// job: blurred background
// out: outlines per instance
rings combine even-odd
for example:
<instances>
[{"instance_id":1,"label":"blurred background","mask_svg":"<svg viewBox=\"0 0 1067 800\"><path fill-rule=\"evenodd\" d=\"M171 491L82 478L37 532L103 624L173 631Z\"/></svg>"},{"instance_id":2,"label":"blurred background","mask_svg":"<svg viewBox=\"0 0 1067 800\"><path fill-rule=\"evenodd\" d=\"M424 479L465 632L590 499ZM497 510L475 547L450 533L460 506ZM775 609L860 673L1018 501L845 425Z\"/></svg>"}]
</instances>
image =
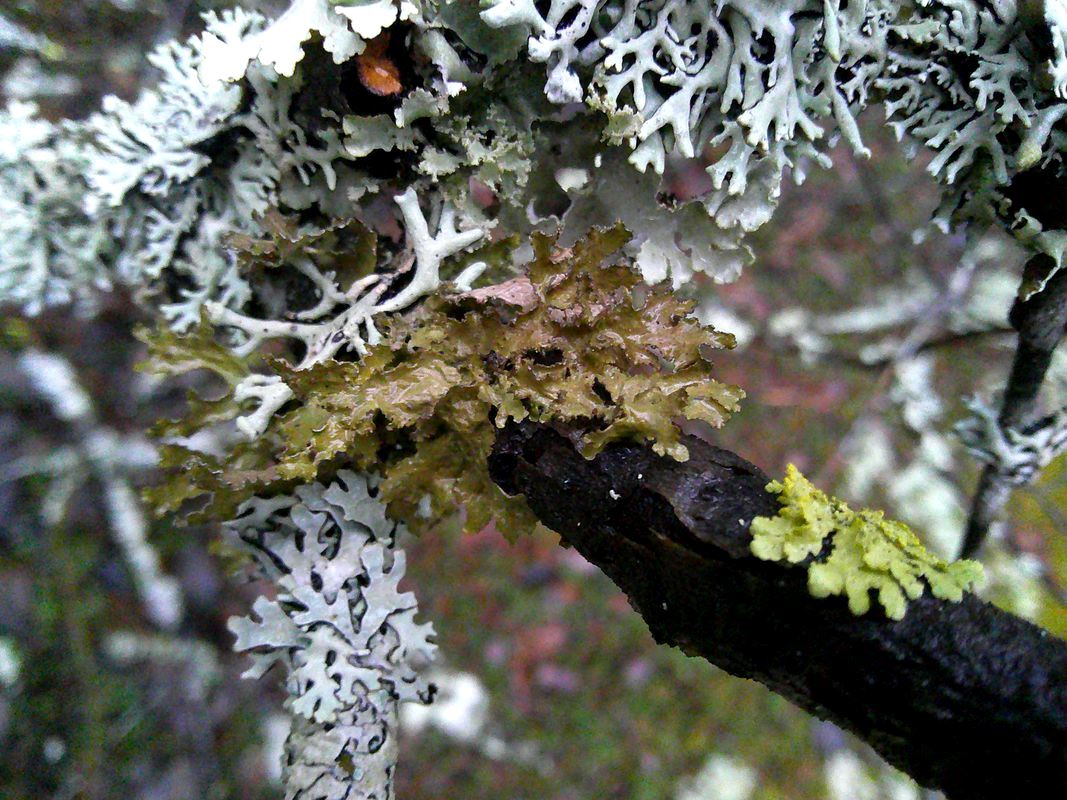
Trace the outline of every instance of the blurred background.
<instances>
[{"instance_id":1,"label":"blurred background","mask_svg":"<svg viewBox=\"0 0 1067 800\"><path fill-rule=\"evenodd\" d=\"M0 320L0 798L280 798L279 759L287 727L278 679L241 680L247 661L231 652L226 619L246 611L264 587L231 580L211 528L174 529L141 513L135 492L152 478L153 449L142 433L157 417L180 414L186 386L154 382L132 368L144 355L130 332L140 318L131 298L115 292L91 319L74 319L63 309L26 319L7 309ZM654 643L638 616L606 577L548 534L508 545L495 530L464 538L451 531L409 542L409 586L439 633L438 703L406 712L398 797L409 800L440 797L671 800L923 800L932 799L858 742L762 688ZM862 121L874 157L864 162L838 147L833 171L817 171L785 196L777 217L752 240L757 260L734 285L701 287L704 320L738 335L738 348L716 358L722 376L749 392L743 409L720 434L720 442L776 475L790 462L852 504L880 507L912 524L934 550L955 554L978 469L951 432L970 396L994 397L1007 372L1014 340L1006 321L1024 258L1004 236L966 240L929 226L938 198L921 156L907 154L875 111ZM150 0L1 0L0 5L0 96L37 103L49 119L84 117L109 93L130 99L152 76L144 54L156 44L198 30L200 12L226 3ZM1067 467L1062 458L1034 485L1016 492L1006 521L984 553L987 599L1067 636L1063 586L1067 586ZM1046 389L1050 409L1067 404L1067 359L1060 356ZM39 371L65 376L75 409L40 391ZM699 193L707 180L700 169L679 170L672 177L677 194ZM244 3L270 12L285 3Z\"/></svg>"}]
</instances>

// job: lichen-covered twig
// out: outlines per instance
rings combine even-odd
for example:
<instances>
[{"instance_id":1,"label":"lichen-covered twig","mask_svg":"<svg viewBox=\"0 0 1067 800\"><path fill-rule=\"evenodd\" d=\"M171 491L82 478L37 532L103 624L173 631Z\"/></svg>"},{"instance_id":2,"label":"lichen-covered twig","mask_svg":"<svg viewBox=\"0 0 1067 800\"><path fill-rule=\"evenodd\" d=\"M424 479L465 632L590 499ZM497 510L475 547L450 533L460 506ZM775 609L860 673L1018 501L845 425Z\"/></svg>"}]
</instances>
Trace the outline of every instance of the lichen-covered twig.
<instances>
[{"instance_id":1,"label":"lichen-covered twig","mask_svg":"<svg viewBox=\"0 0 1067 800\"><path fill-rule=\"evenodd\" d=\"M183 617L183 598L177 581L162 571L159 556L147 540L148 526L138 497L121 468L139 450L118 439L113 432L97 423L91 398L80 385L72 365L64 357L29 348L19 356L18 362L36 390L47 400L57 418L71 426L78 438L78 456L102 486L108 519L114 536L125 558L149 619L162 629L174 629ZM135 466L144 469L148 464L135 462ZM144 443L139 452L151 449ZM155 460L151 452L150 462Z\"/></svg>"},{"instance_id":2,"label":"lichen-covered twig","mask_svg":"<svg viewBox=\"0 0 1067 800\"><path fill-rule=\"evenodd\" d=\"M332 485L312 484L297 489L296 496L250 501L228 526L260 564L262 574L276 585L277 598L260 597L253 606L255 617L232 617L229 627L237 637L236 650L251 652L255 664L244 675L258 678L278 662L286 668L287 707L293 717L283 767L287 800L392 800L394 774L397 760L398 706L401 701L430 703L436 690L419 672L430 663L435 651L433 625L416 623L417 604L413 593L397 591L405 569L404 552L395 548L396 525L388 520L376 494L374 478L343 471Z\"/></svg>"},{"instance_id":3,"label":"lichen-covered twig","mask_svg":"<svg viewBox=\"0 0 1067 800\"><path fill-rule=\"evenodd\" d=\"M1025 300L1017 301L1010 315L1011 324L1018 332L1018 342L1010 374L1007 383L998 420L999 426L1010 440L1012 431L1021 431L1034 421L1039 393L1052 360L1053 353L1064 337L1067 326L1067 271L1062 270L1055 273L1043 290ZM986 539L991 526L1009 498L1015 482L1009 465L989 463L984 467L976 489L960 556L968 557L977 553ZM1046 256L1036 256L1034 260L1047 260Z\"/></svg>"},{"instance_id":4,"label":"lichen-covered twig","mask_svg":"<svg viewBox=\"0 0 1067 800\"><path fill-rule=\"evenodd\" d=\"M899 379L901 372L907 369L925 343L931 339L941 327L952 309L959 304L970 286L976 269L976 262L970 257L964 259L957 266L940 291L930 299L917 303L911 319L911 326L900 340L888 342L883 349L886 353L880 375L863 405L835 449L826 460L816 479L819 484L827 484L842 464L844 455L854 436L872 416L883 413L892 399L886 391L895 377Z\"/></svg>"},{"instance_id":5,"label":"lichen-covered twig","mask_svg":"<svg viewBox=\"0 0 1067 800\"><path fill-rule=\"evenodd\" d=\"M1067 781L1067 643L967 593L958 604L927 595L912 601L899 623L878 615L852 616L845 602L811 597L805 567L763 562L750 553L752 518L775 515L779 507L762 471L733 454L689 438L690 461L678 463L637 445L615 445L588 461L565 436L530 421L510 424L499 433L489 469L495 480L508 493L522 493L537 516L610 577L628 596L657 640L706 659L733 674L757 680L813 714L832 721L865 739L887 760L926 786L937 787L955 800L998 800L1013 796L1039 796ZM1012 770L981 770L973 765L1008 759Z\"/></svg>"}]
</instances>

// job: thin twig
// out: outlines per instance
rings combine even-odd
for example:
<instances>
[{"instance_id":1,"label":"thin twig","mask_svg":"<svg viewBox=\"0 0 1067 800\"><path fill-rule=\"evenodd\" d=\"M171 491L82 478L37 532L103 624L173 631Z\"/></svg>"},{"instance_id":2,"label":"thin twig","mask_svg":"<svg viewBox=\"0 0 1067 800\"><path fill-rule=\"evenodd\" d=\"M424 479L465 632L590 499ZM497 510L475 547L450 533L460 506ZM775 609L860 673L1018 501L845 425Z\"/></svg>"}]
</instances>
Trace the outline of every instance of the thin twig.
<instances>
[{"instance_id":1,"label":"thin twig","mask_svg":"<svg viewBox=\"0 0 1067 800\"><path fill-rule=\"evenodd\" d=\"M1014 334L1014 329L1007 327L996 327L958 332L950 332L928 339L913 350L915 355L932 350L947 348L988 338L994 338ZM844 366L867 370L879 369L896 362L900 358L894 353L875 359L867 360L856 354L837 351L831 351L820 355L824 359Z\"/></svg>"},{"instance_id":2,"label":"thin twig","mask_svg":"<svg viewBox=\"0 0 1067 800\"><path fill-rule=\"evenodd\" d=\"M1019 429L1032 421L1037 410L1038 395L1052 360L1053 353L1063 338L1067 324L1067 270L1061 269L1053 275L1043 290L1025 301L1016 301L1009 319L1019 336L1013 363L1004 393L999 420L1003 429ZM960 557L969 557L977 553L987 538L990 528L1010 497L1012 485L994 464L984 468L976 489ZM1033 259L1048 259L1043 254Z\"/></svg>"}]
</instances>

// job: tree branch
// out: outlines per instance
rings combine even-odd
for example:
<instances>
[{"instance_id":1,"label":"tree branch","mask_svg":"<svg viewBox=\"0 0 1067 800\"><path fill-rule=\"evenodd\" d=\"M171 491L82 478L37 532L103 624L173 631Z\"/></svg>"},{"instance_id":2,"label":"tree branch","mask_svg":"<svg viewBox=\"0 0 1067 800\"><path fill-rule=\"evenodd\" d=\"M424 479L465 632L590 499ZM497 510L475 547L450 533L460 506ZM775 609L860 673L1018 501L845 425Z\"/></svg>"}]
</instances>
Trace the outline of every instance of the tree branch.
<instances>
[{"instance_id":1,"label":"tree branch","mask_svg":"<svg viewBox=\"0 0 1067 800\"><path fill-rule=\"evenodd\" d=\"M855 618L842 600L810 597L803 567L761 561L750 555L748 526L754 516L777 514L777 501L764 487L769 479L757 468L729 452L687 436L690 460L682 464L637 445L613 445L592 460L583 459L566 437L544 425L511 423L499 433L488 465L494 480L509 494L523 494L538 517L608 575L626 593L658 642L677 646L740 677L755 679L813 714L832 721L866 740L886 759L925 786L939 788L955 800L991 800L1017 796L1045 796L1050 788L1067 784L1067 643L968 594L956 605L926 595L910 604L905 620L892 622L876 611Z\"/></svg>"},{"instance_id":2,"label":"tree branch","mask_svg":"<svg viewBox=\"0 0 1067 800\"><path fill-rule=\"evenodd\" d=\"M1015 301L1009 320L1018 333L1018 341L999 416L1000 426L1004 429L1021 429L1035 416L1038 395L1052 361L1053 353L1063 338L1067 324L1067 269L1060 269L1049 281L1043 290L1024 301ZM984 543L991 525L1010 497L1013 485L995 464L989 464L983 470L976 489L960 557L972 557ZM1044 255L1035 256L1034 260L1047 259Z\"/></svg>"}]
</instances>

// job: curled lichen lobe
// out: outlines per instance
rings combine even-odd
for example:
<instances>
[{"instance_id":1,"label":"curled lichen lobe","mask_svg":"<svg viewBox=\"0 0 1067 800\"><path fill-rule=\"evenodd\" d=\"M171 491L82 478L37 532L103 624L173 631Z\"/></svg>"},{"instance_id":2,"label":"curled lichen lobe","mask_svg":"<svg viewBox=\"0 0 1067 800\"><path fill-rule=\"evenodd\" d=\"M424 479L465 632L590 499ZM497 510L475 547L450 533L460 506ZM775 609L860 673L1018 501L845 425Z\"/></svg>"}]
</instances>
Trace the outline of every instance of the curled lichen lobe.
<instances>
[{"instance_id":1,"label":"curled lichen lobe","mask_svg":"<svg viewBox=\"0 0 1067 800\"><path fill-rule=\"evenodd\" d=\"M853 511L843 502L820 491L791 464L783 481L768 483L767 490L776 494L782 507L776 517L756 517L751 524L753 554L763 560L796 563L807 561L809 591L815 598L846 595L851 612L860 616L870 609L870 591L874 591L888 618L898 620L905 616L908 601L920 598L928 584L935 598L957 602L982 576L981 564L968 560L947 562L926 550L919 538L902 522L885 519L883 512L869 510Z\"/></svg>"}]
</instances>

